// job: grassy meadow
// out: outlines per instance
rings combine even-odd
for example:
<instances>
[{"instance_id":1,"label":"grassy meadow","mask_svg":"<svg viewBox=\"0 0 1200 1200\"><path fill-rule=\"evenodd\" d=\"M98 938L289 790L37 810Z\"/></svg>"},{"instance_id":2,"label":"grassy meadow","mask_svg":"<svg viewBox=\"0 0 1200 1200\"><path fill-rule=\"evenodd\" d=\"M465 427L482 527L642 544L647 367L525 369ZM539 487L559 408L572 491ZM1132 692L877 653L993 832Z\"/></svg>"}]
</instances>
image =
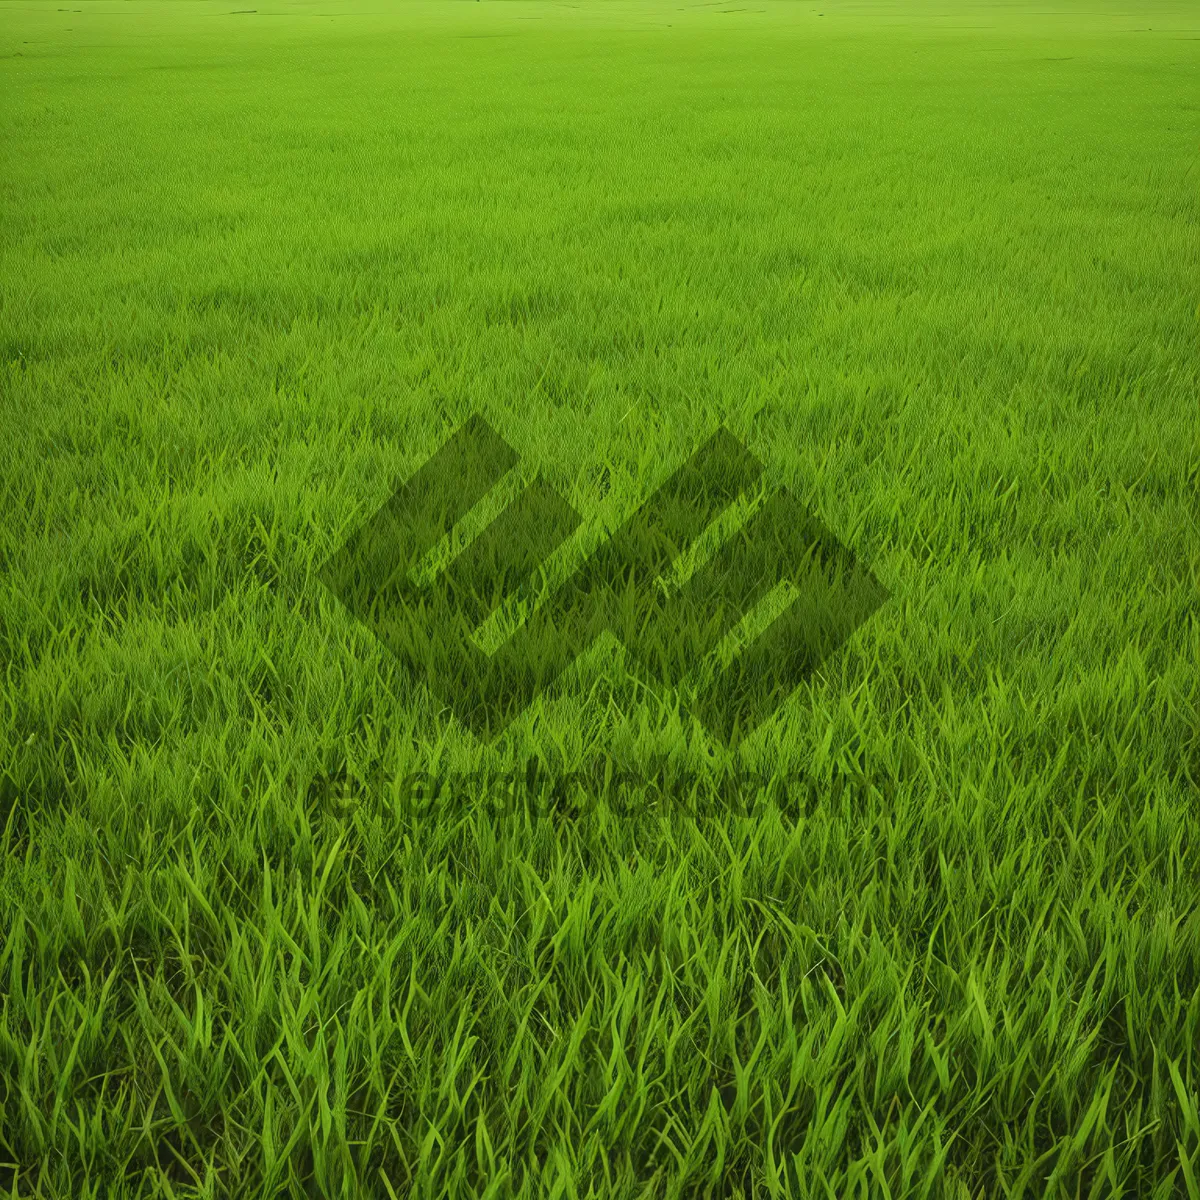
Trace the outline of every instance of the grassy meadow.
<instances>
[{"instance_id":1,"label":"grassy meadow","mask_svg":"<svg viewBox=\"0 0 1200 1200\"><path fill-rule=\"evenodd\" d=\"M0 1188L13 1197L586 1197L1200 1198L1200 10L1183 0L1018 2L338 0L0 0ZM521 454L517 471L468 518L467 538L539 475L583 518L547 570L571 570L717 428L729 430L871 570L890 598L763 726L732 748L710 738L677 690L646 683L615 638L600 639L493 743L480 742L319 583L320 565L475 412ZM654 803L563 819L481 804L468 787L421 815L396 802L408 773L589 772L599 764L645 778L647 797L689 781L722 797L791 773L810 780L810 803L690 815ZM370 782L336 805L313 783L340 771ZM775 588L737 635L748 640L787 602Z\"/></svg>"}]
</instances>

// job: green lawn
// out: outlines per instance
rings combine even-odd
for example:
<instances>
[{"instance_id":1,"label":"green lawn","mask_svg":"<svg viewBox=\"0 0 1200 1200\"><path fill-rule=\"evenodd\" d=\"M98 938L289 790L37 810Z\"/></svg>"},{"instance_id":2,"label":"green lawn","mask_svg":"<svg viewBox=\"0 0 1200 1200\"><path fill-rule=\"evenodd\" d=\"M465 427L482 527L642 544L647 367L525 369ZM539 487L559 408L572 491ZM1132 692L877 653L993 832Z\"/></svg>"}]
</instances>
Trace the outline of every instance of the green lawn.
<instances>
[{"instance_id":1,"label":"green lawn","mask_svg":"<svg viewBox=\"0 0 1200 1200\"><path fill-rule=\"evenodd\" d=\"M597 1197L1200 1197L1200 15L1194 3L788 3L238 0L4 0L0 28L0 1187L19 1197ZM614 637L603 637L490 744L478 740L323 587L317 572L356 528L476 412L521 455L519 469L472 517L477 530L537 474L583 518L551 566L572 570L716 430L725 428L872 570L889 599L758 731L730 747L710 738L677 690L649 682ZM467 787L423 814L397 800L410 772L525 772L642 774L646 803L552 818L485 804ZM686 779L731 804L698 817L651 805ZM809 780L809 803L733 804L789 773ZM361 781L351 804L331 803L314 781L344 769ZM774 591L741 632L749 639L787 601Z\"/></svg>"}]
</instances>

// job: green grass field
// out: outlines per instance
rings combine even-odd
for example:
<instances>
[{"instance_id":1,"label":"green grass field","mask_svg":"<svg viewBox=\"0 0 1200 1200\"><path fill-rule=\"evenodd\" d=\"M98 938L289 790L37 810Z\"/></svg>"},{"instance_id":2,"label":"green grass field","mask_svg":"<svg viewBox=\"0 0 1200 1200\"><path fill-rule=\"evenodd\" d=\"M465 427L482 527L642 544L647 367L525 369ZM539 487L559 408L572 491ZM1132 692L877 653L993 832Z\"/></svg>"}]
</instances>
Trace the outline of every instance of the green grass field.
<instances>
[{"instance_id":1,"label":"green grass field","mask_svg":"<svg viewBox=\"0 0 1200 1200\"><path fill-rule=\"evenodd\" d=\"M0 830L0 1186L16 1197L948 1197L1200 1197L1200 14L1193 3L812 3L238 0L25 0L0 4ZM713 431L724 426L871 568L890 598L761 728L731 749L711 739L673 689L648 685L610 636L489 745L475 739L318 582L320 564L475 412L521 454L517 485L539 473L584 519L556 563L580 562ZM690 816L646 805L564 819L488 809L464 791L422 818L394 802L407 772L521 772L532 762L551 774L607 768L723 786L733 770L813 780L816 804ZM370 781L351 804L327 805L312 782L340 769ZM779 610L775 592L739 636Z\"/></svg>"}]
</instances>

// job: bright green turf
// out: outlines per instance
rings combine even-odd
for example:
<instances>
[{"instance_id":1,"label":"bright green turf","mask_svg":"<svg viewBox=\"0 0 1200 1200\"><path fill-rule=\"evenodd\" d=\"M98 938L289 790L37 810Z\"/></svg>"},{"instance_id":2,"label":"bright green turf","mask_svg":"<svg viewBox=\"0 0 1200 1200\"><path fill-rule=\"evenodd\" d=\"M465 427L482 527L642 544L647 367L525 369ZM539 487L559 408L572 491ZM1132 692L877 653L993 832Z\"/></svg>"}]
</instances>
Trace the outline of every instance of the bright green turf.
<instances>
[{"instance_id":1,"label":"bright green turf","mask_svg":"<svg viewBox=\"0 0 1200 1200\"><path fill-rule=\"evenodd\" d=\"M1200 1197L1200 620L1200 232L1200 18L1193 3L946 4L506 2L28 0L0 5L0 415L0 829L0 1185L21 1196L526 1195L726 1195ZM585 655L561 699L534 707L487 751L445 716L317 583L314 572L351 530L476 409L585 517L574 562L722 422L874 569L892 599L739 753L749 770L862 771L895 784L800 819L490 821L460 808L405 825L381 788L344 820L308 802L313 772L521 766L643 765L665 755L702 776L728 762L666 695L647 692L611 641Z\"/></svg>"}]
</instances>

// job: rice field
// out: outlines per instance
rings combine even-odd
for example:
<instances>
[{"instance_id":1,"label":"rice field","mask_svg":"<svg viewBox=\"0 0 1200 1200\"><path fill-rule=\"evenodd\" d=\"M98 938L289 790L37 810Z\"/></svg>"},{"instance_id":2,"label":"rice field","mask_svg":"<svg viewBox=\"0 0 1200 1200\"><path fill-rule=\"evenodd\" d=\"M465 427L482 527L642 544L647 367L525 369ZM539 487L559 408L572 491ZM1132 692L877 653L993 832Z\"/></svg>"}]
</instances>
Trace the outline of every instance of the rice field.
<instances>
[{"instance_id":1,"label":"rice field","mask_svg":"<svg viewBox=\"0 0 1200 1200\"><path fill-rule=\"evenodd\" d=\"M1200 10L1182 0L1015 2L577 0L39 0L0 1L0 1189L14 1197L517 1197L1110 1198L1200 1198ZM880 603L755 727L726 740L698 715L690 647L713 642L699 619L642 646L603 629L485 735L328 587L323 568L459 432L483 419L516 464L423 559L426 582L452 566L533 486L578 516L528 592L470 635L493 656L537 620L546 591L579 570L719 432L821 523L882 588ZM758 511L745 499L637 594L679 594ZM728 620L722 661L739 659L799 594L772 580ZM528 803L535 778L555 803Z\"/></svg>"}]
</instances>

